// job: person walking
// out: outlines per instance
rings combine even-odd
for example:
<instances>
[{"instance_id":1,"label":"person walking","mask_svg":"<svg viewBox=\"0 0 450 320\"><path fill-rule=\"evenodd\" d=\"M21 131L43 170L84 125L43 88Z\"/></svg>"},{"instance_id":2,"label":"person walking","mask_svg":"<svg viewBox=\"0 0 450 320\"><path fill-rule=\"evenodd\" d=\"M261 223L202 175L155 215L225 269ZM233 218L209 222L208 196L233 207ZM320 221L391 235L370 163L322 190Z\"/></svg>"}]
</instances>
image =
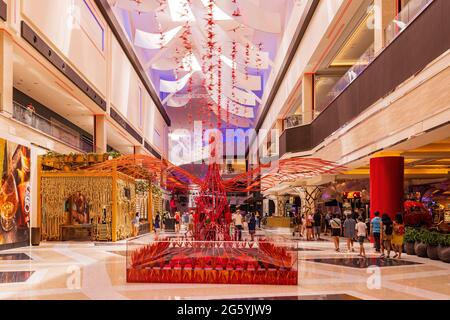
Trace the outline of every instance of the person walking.
<instances>
[{"instance_id":1,"label":"person walking","mask_svg":"<svg viewBox=\"0 0 450 320\"><path fill-rule=\"evenodd\" d=\"M382 245L381 250L381 254L380 258L386 258L384 257L390 258L392 236L393 232L393 223L391 219L388 214L384 213L381 219L381 241ZM385 249L387 251L387 255L386 257L384 253Z\"/></svg>"},{"instance_id":2,"label":"person walking","mask_svg":"<svg viewBox=\"0 0 450 320\"><path fill-rule=\"evenodd\" d=\"M243 221L242 213L241 215L239 208L233 215L232 217L233 223L235 227L236 231L235 237L237 241L241 241L242 239Z\"/></svg>"},{"instance_id":3,"label":"person walking","mask_svg":"<svg viewBox=\"0 0 450 320\"><path fill-rule=\"evenodd\" d=\"M347 244L348 252L354 252L353 243L355 237L356 229L356 222L353 217L352 214L349 214L346 219L343 226L344 226L344 236L347 240Z\"/></svg>"},{"instance_id":4,"label":"person walking","mask_svg":"<svg viewBox=\"0 0 450 320\"><path fill-rule=\"evenodd\" d=\"M403 250L403 246L405 229L403 220L403 216L402 213L397 213L397 214L393 223L393 228L392 245L395 252L395 255L392 257L395 258L401 259L401 257Z\"/></svg>"},{"instance_id":5,"label":"person walking","mask_svg":"<svg viewBox=\"0 0 450 320\"><path fill-rule=\"evenodd\" d=\"M306 220L307 241L312 241L313 239L313 225L314 221L313 217L311 213L310 212L307 216Z\"/></svg>"},{"instance_id":6,"label":"person walking","mask_svg":"<svg viewBox=\"0 0 450 320\"><path fill-rule=\"evenodd\" d=\"M261 215L259 211L256 211L255 217L256 219L256 224L259 229L261 228Z\"/></svg>"},{"instance_id":7,"label":"person walking","mask_svg":"<svg viewBox=\"0 0 450 320\"><path fill-rule=\"evenodd\" d=\"M251 240L253 243L256 232L256 218L255 213L252 213L252 214L248 222L248 227L249 233L251 237Z\"/></svg>"},{"instance_id":8,"label":"person walking","mask_svg":"<svg viewBox=\"0 0 450 320\"><path fill-rule=\"evenodd\" d=\"M331 235L333 238L334 243L335 247L335 251L338 252L340 251L339 246L339 239L342 229L342 223L337 214L330 220L331 234Z\"/></svg>"},{"instance_id":9,"label":"person walking","mask_svg":"<svg viewBox=\"0 0 450 320\"><path fill-rule=\"evenodd\" d=\"M314 223L313 227L315 239L318 240L320 240L321 229L322 221L322 217L321 213L317 210L313 217Z\"/></svg>"},{"instance_id":10,"label":"person walking","mask_svg":"<svg viewBox=\"0 0 450 320\"><path fill-rule=\"evenodd\" d=\"M367 237L367 226L363 220L363 218L364 217L360 216L358 217L358 221L355 227L356 229L358 240L360 246L359 251L359 256L364 257L365 259L366 255L364 245L365 238Z\"/></svg>"},{"instance_id":11,"label":"person walking","mask_svg":"<svg viewBox=\"0 0 450 320\"><path fill-rule=\"evenodd\" d=\"M330 212L327 211L327 212L325 216L325 228L324 233L327 234L329 229L330 229L330 223L331 217Z\"/></svg>"},{"instance_id":12,"label":"person walking","mask_svg":"<svg viewBox=\"0 0 450 320\"><path fill-rule=\"evenodd\" d=\"M296 215L294 217L294 226L293 237L295 237L295 235L298 231L299 234L299 237L303 237L302 234L302 221L300 213L296 213Z\"/></svg>"},{"instance_id":13,"label":"person walking","mask_svg":"<svg viewBox=\"0 0 450 320\"><path fill-rule=\"evenodd\" d=\"M176 211L174 219L175 219L175 233L179 233L180 231L180 221L181 219L180 212Z\"/></svg>"},{"instance_id":14,"label":"person walking","mask_svg":"<svg viewBox=\"0 0 450 320\"><path fill-rule=\"evenodd\" d=\"M381 246L380 231L381 233L381 218L379 217L380 213L379 212L375 212L374 214L374 218L371 220L371 224L370 228L371 232L371 236L373 237L376 252L380 252Z\"/></svg>"},{"instance_id":15,"label":"person walking","mask_svg":"<svg viewBox=\"0 0 450 320\"><path fill-rule=\"evenodd\" d=\"M132 219L133 231L133 237L134 237L138 236L139 232L140 220L140 214L141 213L137 212L133 220Z\"/></svg>"},{"instance_id":16,"label":"person walking","mask_svg":"<svg viewBox=\"0 0 450 320\"><path fill-rule=\"evenodd\" d=\"M154 229L156 235L159 231L161 226L160 216L159 211L156 215L154 222Z\"/></svg>"}]
</instances>

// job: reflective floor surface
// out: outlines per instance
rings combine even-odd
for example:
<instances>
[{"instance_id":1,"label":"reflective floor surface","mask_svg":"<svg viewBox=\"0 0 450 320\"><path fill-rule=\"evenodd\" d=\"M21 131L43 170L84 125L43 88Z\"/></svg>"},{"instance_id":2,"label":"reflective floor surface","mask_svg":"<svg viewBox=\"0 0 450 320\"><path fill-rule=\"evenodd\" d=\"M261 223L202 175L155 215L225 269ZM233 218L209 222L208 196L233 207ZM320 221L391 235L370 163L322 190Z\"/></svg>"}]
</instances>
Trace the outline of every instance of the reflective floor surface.
<instances>
[{"instance_id":1,"label":"reflective floor surface","mask_svg":"<svg viewBox=\"0 0 450 320\"><path fill-rule=\"evenodd\" d=\"M341 242L341 253L335 253L332 242L326 241L308 242L299 240L299 272L300 282L298 286L238 285L162 284L127 284L125 277L125 243L110 244L76 243L42 243L38 247L14 249L0 252L0 299L255 299L318 300L389 299L429 299L450 300L450 265L441 262L414 256L403 255L401 260L384 260L377 257L370 244L366 243L369 259L358 258L357 253L346 253L346 245ZM281 231L276 234L287 239L292 238L287 231L284 235Z\"/></svg>"}]
</instances>

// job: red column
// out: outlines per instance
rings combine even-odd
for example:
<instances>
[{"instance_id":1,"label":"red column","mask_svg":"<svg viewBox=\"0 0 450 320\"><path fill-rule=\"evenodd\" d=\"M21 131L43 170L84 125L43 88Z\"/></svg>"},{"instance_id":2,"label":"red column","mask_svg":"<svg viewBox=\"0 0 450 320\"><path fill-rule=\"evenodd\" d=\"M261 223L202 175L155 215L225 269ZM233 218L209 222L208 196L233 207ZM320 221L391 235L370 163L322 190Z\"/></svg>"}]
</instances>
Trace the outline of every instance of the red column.
<instances>
[{"instance_id":1,"label":"red column","mask_svg":"<svg viewBox=\"0 0 450 320\"><path fill-rule=\"evenodd\" d=\"M376 211L380 212L381 217L385 212L394 220L396 213L403 212L404 192L404 157L390 156L388 157L384 157L372 158L370 161L370 192L371 218Z\"/></svg>"}]
</instances>

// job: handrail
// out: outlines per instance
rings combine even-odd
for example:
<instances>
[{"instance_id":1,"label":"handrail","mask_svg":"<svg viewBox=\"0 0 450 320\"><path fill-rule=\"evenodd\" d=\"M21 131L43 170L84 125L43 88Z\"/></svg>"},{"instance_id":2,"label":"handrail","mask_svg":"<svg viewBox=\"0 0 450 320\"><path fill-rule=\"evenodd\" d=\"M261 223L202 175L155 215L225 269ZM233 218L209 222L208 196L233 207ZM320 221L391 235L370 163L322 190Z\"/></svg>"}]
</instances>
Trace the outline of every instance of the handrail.
<instances>
[{"instance_id":1,"label":"handrail","mask_svg":"<svg viewBox=\"0 0 450 320\"><path fill-rule=\"evenodd\" d=\"M413 20L425 9L427 5L435 0L411 0L398 14L396 18L390 23L388 25L384 30L385 34L385 40L384 47L387 47L409 24Z\"/></svg>"},{"instance_id":2,"label":"handrail","mask_svg":"<svg viewBox=\"0 0 450 320\"><path fill-rule=\"evenodd\" d=\"M13 104L13 118L18 121L27 125L44 133L64 142L65 143L73 147L86 152L91 152L92 150L90 146L89 146L81 139L80 134L75 133L73 130L58 123L53 122L38 114L31 109L25 107L19 103L14 101Z\"/></svg>"},{"instance_id":3,"label":"handrail","mask_svg":"<svg viewBox=\"0 0 450 320\"><path fill-rule=\"evenodd\" d=\"M343 76L333 87L327 95L327 97L320 106L315 106L316 110L324 111L361 73L369 66L382 51L379 51L376 55L374 48L374 44L372 44L357 61ZM433 0L411 0L402 10L398 15L385 29L385 41L383 48L388 47L403 30L407 28L410 24Z\"/></svg>"}]
</instances>

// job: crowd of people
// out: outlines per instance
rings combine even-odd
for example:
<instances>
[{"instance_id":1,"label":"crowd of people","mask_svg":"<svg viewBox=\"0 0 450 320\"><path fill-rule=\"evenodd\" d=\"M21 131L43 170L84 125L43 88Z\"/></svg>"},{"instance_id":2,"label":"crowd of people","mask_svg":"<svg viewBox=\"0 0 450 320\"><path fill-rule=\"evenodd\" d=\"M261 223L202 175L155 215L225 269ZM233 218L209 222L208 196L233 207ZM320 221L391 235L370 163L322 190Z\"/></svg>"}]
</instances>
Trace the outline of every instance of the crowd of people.
<instances>
[{"instance_id":1,"label":"crowd of people","mask_svg":"<svg viewBox=\"0 0 450 320\"><path fill-rule=\"evenodd\" d=\"M171 215L167 211L164 215L159 212L155 215L153 223L154 231L157 235L161 231L175 231L175 233L179 233L183 230L186 235L192 234L194 229L194 211L192 211L181 213L178 211ZM242 240L243 231L247 230L250 237L251 241L255 240L256 229L261 228L261 222L263 218L259 212L246 212L237 208L232 214L232 218L230 232L231 238L238 241ZM174 220L175 226L174 230L168 228L168 220Z\"/></svg>"},{"instance_id":2,"label":"crowd of people","mask_svg":"<svg viewBox=\"0 0 450 320\"><path fill-rule=\"evenodd\" d=\"M388 214L384 214L380 217L380 212L374 212L374 217L371 221L362 209L347 214L333 213L327 212L324 217L318 210L313 214L311 213L305 214L296 214L294 217L294 228L293 237L298 233L301 238L306 238L307 241L320 240L322 231L332 237L335 247L335 252L340 252L340 238L345 237L348 252L355 252L354 243L358 241L359 247L359 255L365 258L366 254L364 244L371 236L374 241L375 252L380 253L380 258L390 258L391 251L394 251L393 258L401 259L403 243L403 238L405 230L402 213L398 213L393 222Z\"/></svg>"},{"instance_id":3,"label":"crowd of people","mask_svg":"<svg viewBox=\"0 0 450 320\"><path fill-rule=\"evenodd\" d=\"M387 213L380 216L380 212L375 212L371 221L365 214L363 209L345 214L327 212L324 216L318 209L313 213L293 215L294 230L293 234L294 238L297 233L308 241L321 240L321 233L329 234L333 240L336 252L340 252L340 238L344 236L348 252L355 252L354 243L359 243L359 256L366 257L366 253L364 245L369 236L373 238L375 251L380 254L380 258L390 258L392 252L394 252L393 258L401 259L403 248L403 239L405 230L402 213L398 213L393 221ZM246 212L237 208L232 214L232 222L230 228L230 237L236 241L243 241L243 231L247 231L251 241L255 240L256 231L268 215L261 215L259 211L251 212ZM194 212L192 211L181 213L177 211L172 216L168 213L163 214L157 213L154 219L154 230L156 234L161 230L167 231L167 219L174 221L175 226L173 231L180 234L182 226L186 234L193 233L194 227ZM136 215L136 222L140 219ZM139 224L132 222L135 226Z\"/></svg>"},{"instance_id":4,"label":"crowd of people","mask_svg":"<svg viewBox=\"0 0 450 320\"><path fill-rule=\"evenodd\" d=\"M366 255L364 245L365 240L369 238L369 234L373 238L375 251L381 254L379 258L390 258L391 251L395 252L393 258L401 258L403 247L403 239L405 230L402 213L398 213L393 222L388 214L384 214L380 217L380 212L374 212L374 219L364 219L361 215L356 218L354 214L348 214L343 222L338 214L330 219L331 235L335 245L336 252L340 252L339 242L342 234L346 240L348 252L355 252L353 245L356 240L359 244L359 255L365 257Z\"/></svg>"}]
</instances>

